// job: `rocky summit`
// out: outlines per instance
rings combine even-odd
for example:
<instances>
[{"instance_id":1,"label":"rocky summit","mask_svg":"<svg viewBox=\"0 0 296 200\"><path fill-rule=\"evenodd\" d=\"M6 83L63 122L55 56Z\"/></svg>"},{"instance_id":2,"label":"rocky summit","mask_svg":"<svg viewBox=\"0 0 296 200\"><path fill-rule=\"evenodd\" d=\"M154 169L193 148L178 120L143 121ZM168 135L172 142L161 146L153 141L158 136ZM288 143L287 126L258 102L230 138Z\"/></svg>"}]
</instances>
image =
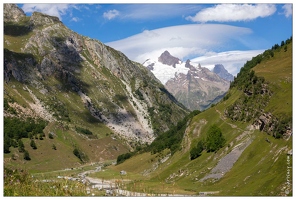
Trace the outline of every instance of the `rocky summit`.
<instances>
[{"instance_id":1,"label":"rocky summit","mask_svg":"<svg viewBox=\"0 0 296 200\"><path fill-rule=\"evenodd\" d=\"M215 73L222 78L226 80L231 82L232 81L234 80L234 76L227 71L222 64L216 64L214 68L213 67L213 72Z\"/></svg>"},{"instance_id":2,"label":"rocky summit","mask_svg":"<svg viewBox=\"0 0 296 200\"><path fill-rule=\"evenodd\" d=\"M181 62L180 59L177 58L171 55L168 51L164 51L158 59L158 61L162 63L163 64L167 65L172 66L175 68L177 63L178 65Z\"/></svg>"}]
</instances>

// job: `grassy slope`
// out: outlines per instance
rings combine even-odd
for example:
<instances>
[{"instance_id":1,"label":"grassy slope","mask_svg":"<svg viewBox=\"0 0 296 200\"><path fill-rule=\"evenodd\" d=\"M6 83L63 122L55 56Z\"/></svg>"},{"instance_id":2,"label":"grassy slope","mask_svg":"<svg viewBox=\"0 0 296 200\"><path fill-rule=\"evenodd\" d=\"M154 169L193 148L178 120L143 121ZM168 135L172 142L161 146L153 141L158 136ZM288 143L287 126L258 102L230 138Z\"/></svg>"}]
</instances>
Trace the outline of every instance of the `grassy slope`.
<instances>
[{"instance_id":1,"label":"grassy slope","mask_svg":"<svg viewBox=\"0 0 296 200\"><path fill-rule=\"evenodd\" d=\"M22 139L25 145L25 149L29 151L31 161L27 162L23 161L23 153L19 153L17 148L10 147L11 153L4 154L5 166L16 167L23 167L31 172L42 172L78 166L81 165L78 158L74 156L73 151L75 145L86 153L90 162L94 161L114 159L119 155L128 151L128 147L124 145L126 141L121 141L117 139L112 139L112 131L108 127L101 123L90 114L87 108L83 104L80 97L75 93L70 91L66 92L57 89L62 84L54 78L48 77L43 83L49 91L45 96L37 89L28 85L28 87L39 100L48 106L56 104L52 99L54 97L65 106L68 111L71 122L64 121L60 123L53 122L48 125L45 131L46 135L50 132L54 132L57 136L52 140L47 137L43 140L36 140L37 148L35 151L30 147L28 139ZM16 80L12 79L9 83L4 83L4 98L9 99L25 108L30 108L29 103L35 103L28 91L23 90L23 85ZM29 31L26 35L16 36L5 35L5 40L4 47L14 52L21 52L20 49L23 48L27 41L34 33ZM101 99L103 98L93 91L96 87L92 72L87 71L86 67L81 70L80 77L85 83L89 84L92 94L95 94L94 99ZM92 132L98 139L88 139L84 136L80 135L75 132L75 126L86 128ZM105 73L105 78L110 79L109 82L114 82L114 77L111 76L111 73ZM13 154L19 157L16 160L10 159ZM52 149L53 144L57 146L57 150ZM122 88L113 87L118 92ZM66 126L70 127L68 130L62 129Z\"/></svg>"},{"instance_id":2,"label":"grassy slope","mask_svg":"<svg viewBox=\"0 0 296 200\"><path fill-rule=\"evenodd\" d=\"M237 144L234 139L247 129L249 124L240 122L233 122L229 119L225 119L218 113L223 113L225 108L233 103L242 93L242 92L232 88L230 98L194 117L189 126L189 137L191 138L191 146L206 135L207 130L211 125L216 124L220 127L227 141L225 147L221 149L216 153L208 153L204 152L200 157L192 161L189 160L189 151L184 151L184 148L173 155L169 160L162 164L154 171L147 176L138 177L133 179L141 183L141 189L134 188L139 191L151 191L159 193L197 194L201 191L220 191L217 195L226 196L273 196L284 195L282 188L284 187L287 181L287 171L290 166L287 160L287 150L292 149L292 137L287 141L283 139L275 139L265 133L255 130L251 135L253 142L245 150L229 172L224 175L224 177L217 181L208 180L204 182L197 181L203 177L216 165L218 161L232 149ZM256 75L263 76L269 84L273 93L272 98L266 109L276 115L286 114L291 116L292 110L292 73L291 45L289 45L287 52L282 51L276 52L274 58L262 63L254 68ZM146 153L134 157L117 166L110 168L113 172L113 176L119 176L119 170L125 170L133 176L140 175L144 170L151 169L156 162L157 157L161 157L161 155L151 155ZM104 176L104 172L100 172L96 176ZM190 144L184 140L183 147ZM169 175L177 175L169 180ZM293 157L289 157L291 164ZM197 132L198 128L200 128L200 133ZM267 137L270 143L266 142Z\"/></svg>"},{"instance_id":3,"label":"grassy slope","mask_svg":"<svg viewBox=\"0 0 296 200\"><path fill-rule=\"evenodd\" d=\"M113 139L113 131L93 117L83 103L79 95L71 90L64 90L62 81L49 76L44 80L39 80L48 91L45 95L40 92L41 87L37 89L28 85L28 87L39 100L43 103L45 107L55 107L60 104L67 112L68 117L71 121L64 120L61 124L49 123L45 133L53 132L59 136L53 140L49 140L47 136L44 141L36 141L38 149L34 151L29 146L25 148L29 151L32 161L26 162L25 167L32 172L48 171L66 167L79 165L79 161L72 153L74 146L78 147L88 155L90 161L113 160L120 154L128 152L130 145L124 139L120 140L119 138ZM85 89L87 94L92 99L92 103L100 110L107 110L111 113L116 112L117 108L110 100L108 96L112 97L113 102L124 108L136 118L136 113L124 91L125 87L122 82L105 67L97 68L87 55L90 52L84 52L83 54L86 60L82 62L74 73L75 77L85 84ZM34 102L28 91L25 91L22 84L12 78L9 82L4 84L4 88L5 92L4 97L15 102L25 108L30 108L29 104ZM16 31L18 36L4 35L4 47L10 51L22 53L21 49L27 44L28 39L34 35L34 30L23 35L19 31L12 27L13 31ZM4 155L6 161L4 165L18 167L23 161L23 155L11 147L12 152ZM89 140L76 133L75 126L86 128L92 132L98 139ZM56 33L50 33L48 34L58 35L62 39L64 35L71 34L65 29L61 28L60 32ZM16 161L10 159L15 154L20 155ZM57 147L56 151L51 150L53 142ZM185 114L181 111L180 115L176 114L171 116L181 116ZM36 56L35 60L40 63L40 57ZM162 101L161 97L157 96L156 101ZM62 129L66 126L70 128L68 130ZM43 49L47 51L46 43ZM150 79L144 75L146 79L146 81Z\"/></svg>"},{"instance_id":4,"label":"grassy slope","mask_svg":"<svg viewBox=\"0 0 296 200\"><path fill-rule=\"evenodd\" d=\"M6 166L20 167L21 166L32 172L37 172L54 170L79 166L80 164L78 159L74 156L73 152L74 146L81 148L88 156L90 161L106 160L111 159L116 159L117 155L128 151L127 147L122 144L122 141L112 139L110 135L113 132L103 124L99 123L96 119L89 114L81 102L80 97L72 93L67 93L70 98L66 98L62 93L55 93L59 100L66 104L70 111L69 114L71 121L71 123L64 122L63 124L55 122L49 123L45 130L46 135L50 132L56 133L56 137L53 139L49 139L48 136L43 140L36 140L37 148L35 151L29 145L29 139L23 139L25 145L25 149L29 151L30 156L32 160L28 162L24 162L22 153L18 153L18 150L11 147L11 153L7 154L3 154L7 161L14 154L19 155L19 157L16 161L6 162ZM75 126L86 128L86 127L96 135L98 139L88 139L84 136L80 135L75 132ZM31 107L13 90L8 89L9 85L4 87L9 91L9 95L17 102L25 107ZM33 102L28 92L17 88L22 86L17 82L12 82L19 93L29 102ZM46 98L47 95L42 97L41 93L34 91L34 88L30 88L39 99ZM52 149L52 144L56 144L57 150ZM69 130L66 130L61 127L68 125ZM72 102L67 101L71 98Z\"/></svg>"},{"instance_id":5,"label":"grassy slope","mask_svg":"<svg viewBox=\"0 0 296 200\"><path fill-rule=\"evenodd\" d=\"M266 108L266 111L272 112L274 114L278 116L285 115L292 115L292 56L292 44L287 46L287 50L286 53L282 47L280 51L275 53L273 58L272 58L266 62L261 63L254 68L254 70L258 76L263 76L270 86L272 91L274 91L274 95L269 104Z\"/></svg>"}]
</instances>

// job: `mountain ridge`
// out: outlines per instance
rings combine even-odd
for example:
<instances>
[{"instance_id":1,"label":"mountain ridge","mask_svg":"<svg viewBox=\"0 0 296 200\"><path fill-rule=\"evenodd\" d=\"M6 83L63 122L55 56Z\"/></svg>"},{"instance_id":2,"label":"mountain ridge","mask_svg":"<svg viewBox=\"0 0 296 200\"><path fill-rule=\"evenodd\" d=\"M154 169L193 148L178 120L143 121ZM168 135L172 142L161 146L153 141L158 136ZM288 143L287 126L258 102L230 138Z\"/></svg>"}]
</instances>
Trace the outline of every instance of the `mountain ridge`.
<instances>
[{"instance_id":1,"label":"mountain ridge","mask_svg":"<svg viewBox=\"0 0 296 200\"><path fill-rule=\"evenodd\" d=\"M65 141L56 141L64 149L78 148L83 152L87 152L88 158L97 161L108 158L106 152L101 158L95 155L86 144L94 140L99 143L112 135L118 137L107 148L115 144L126 147L124 149L112 151L111 159L124 152L128 149L132 151L136 146L151 143L156 136L178 122L181 118L187 114L188 110L175 99L154 76L151 72L138 63L131 61L123 54L105 45L99 41L78 34L65 27L58 18L35 12L29 17L23 15L16 6L10 6L10 4L4 4L4 12L19 16L17 21L7 19L4 24L4 99L7 104L4 114L5 118L17 117L25 119L29 117L35 120L42 119L49 123L43 131L47 139L51 132L59 132L59 137L64 137L63 133L73 141L70 145ZM90 141L76 138L85 136L76 130L90 130L85 133L91 132ZM68 165L75 163L75 156L67 151L70 157ZM37 162L36 157L32 156L32 163ZM10 145L10 148L15 154L17 150ZM53 124L60 124L57 129ZM11 142L16 140L10 137ZM32 151L28 150L32 154L36 156Z\"/></svg>"},{"instance_id":2,"label":"mountain ridge","mask_svg":"<svg viewBox=\"0 0 296 200\"><path fill-rule=\"evenodd\" d=\"M163 83L170 93L172 93L178 101L179 101L189 109L192 110L204 110L212 104L219 102L223 97L226 93L229 87L230 82L224 77L212 72L208 69L203 67L199 64L197 66L193 66L189 59L184 62L177 58L171 55L168 51L164 51L160 56L157 61L149 60L151 59L146 60L143 65L145 66ZM224 74L228 73L223 66Z\"/></svg>"},{"instance_id":3,"label":"mountain ridge","mask_svg":"<svg viewBox=\"0 0 296 200\"><path fill-rule=\"evenodd\" d=\"M234 80L234 76L227 71L222 64L216 64L213 69L212 71L218 75L222 78L226 80L231 82L232 81Z\"/></svg>"}]
</instances>

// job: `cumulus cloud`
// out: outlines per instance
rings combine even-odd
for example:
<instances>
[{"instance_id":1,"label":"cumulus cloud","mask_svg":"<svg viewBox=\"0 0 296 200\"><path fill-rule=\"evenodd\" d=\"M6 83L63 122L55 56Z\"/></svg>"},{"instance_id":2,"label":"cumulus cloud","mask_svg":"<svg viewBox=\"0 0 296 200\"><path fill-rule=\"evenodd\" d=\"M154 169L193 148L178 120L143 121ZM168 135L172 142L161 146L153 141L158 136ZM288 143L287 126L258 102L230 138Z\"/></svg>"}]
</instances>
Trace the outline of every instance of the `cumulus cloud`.
<instances>
[{"instance_id":1,"label":"cumulus cloud","mask_svg":"<svg viewBox=\"0 0 296 200\"><path fill-rule=\"evenodd\" d=\"M288 17L292 15L292 4L284 4L286 5L282 6L282 9L284 10L284 14L287 18Z\"/></svg>"},{"instance_id":2,"label":"cumulus cloud","mask_svg":"<svg viewBox=\"0 0 296 200\"><path fill-rule=\"evenodd\" d=\"M114 9L113 10L109 10L109 11L103 13L103 17L109 20L113 19L118 16L119 16L119 11Z\"/></svg>"},{"instance_id":3,"label":"cumulus cloud","mask_svg":"<svg viewBox=\"0 0 296 200\"><path fill-rule=\"evenodd\" d=\"M220 22L247 21L253 20L260 17L263 18L271 15L275 13L276 11L276 6L272 4L220 4L213 7L206 8L197 13L195 16L189 16L185 19L195 22L203 22L201 23L212 21Z\"/></svg>"},{"instance_id":4,"label":"cumulus cloud","mask_svg":"<svg viewBox=\"0 0 296 200\"><path fill-rule=\"evenodd\" d=\"M167 50L175 56L181 59L187 57L191 57L204 54L209 51L222 50L233 44L232 48L236 48L235 44L239 42L241 45L243 42L243 36L251 34L253 30L247 28L218 24L191 24L189 25L184 25L168 27L151 30L146 30L139 34L117 41L106 43L110 46L121 51L131 59L141 63L150 57L150 59L161 54L165 50Z\"/></svg>"},{"instance_id":5,"label":"cumulus cloud","mask_svg":"<svg viewBox=\"0 0 296 200\"><path fill-rule=\"evenodd\" d=\"M58 17L61 21L62 19L62 15L65 15L67 12L69 8L74 7L70 4L45 4L41 3L43 4L25 4L22 6L22 10L26 13L30 13L35 12L35 11L44 13L49 15Z\"/></svg>"}]
</instances>

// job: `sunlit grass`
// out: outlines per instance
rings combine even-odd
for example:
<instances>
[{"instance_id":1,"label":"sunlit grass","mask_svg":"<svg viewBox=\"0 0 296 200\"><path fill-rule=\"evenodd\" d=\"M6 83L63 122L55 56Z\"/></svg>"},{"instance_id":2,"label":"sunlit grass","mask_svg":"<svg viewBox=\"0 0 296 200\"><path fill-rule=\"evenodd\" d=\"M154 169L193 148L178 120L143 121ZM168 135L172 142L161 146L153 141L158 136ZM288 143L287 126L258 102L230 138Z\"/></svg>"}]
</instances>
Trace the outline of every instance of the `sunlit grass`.
<instances>
[{"instance_id":1,"label":"sunlit grass","mask_svg":"<svg viewBox=\"0 0 296 200\"><path fill-rule=\"evenodd\" d=\"M36 179L30 175L27 171L21 170L14 170L4 169L4 196L87 196L87 192L86 190L87 186L83 183L77 181L61 180L54 180L56 181L48 180Z\"/></svg>"}]
</instances>

